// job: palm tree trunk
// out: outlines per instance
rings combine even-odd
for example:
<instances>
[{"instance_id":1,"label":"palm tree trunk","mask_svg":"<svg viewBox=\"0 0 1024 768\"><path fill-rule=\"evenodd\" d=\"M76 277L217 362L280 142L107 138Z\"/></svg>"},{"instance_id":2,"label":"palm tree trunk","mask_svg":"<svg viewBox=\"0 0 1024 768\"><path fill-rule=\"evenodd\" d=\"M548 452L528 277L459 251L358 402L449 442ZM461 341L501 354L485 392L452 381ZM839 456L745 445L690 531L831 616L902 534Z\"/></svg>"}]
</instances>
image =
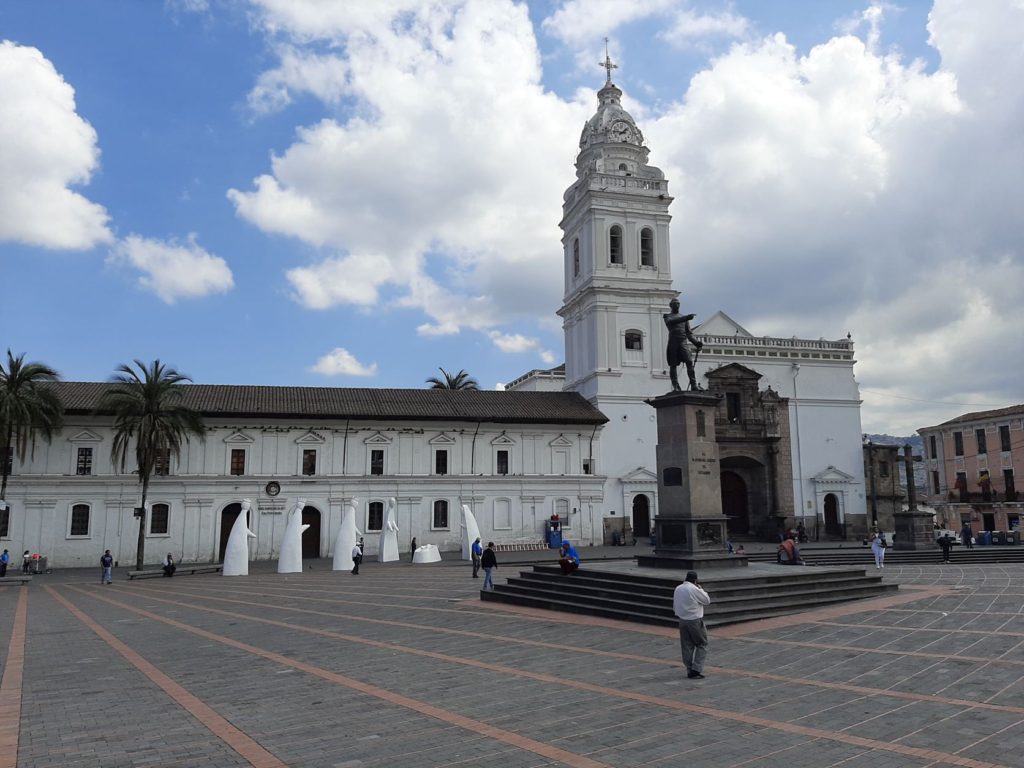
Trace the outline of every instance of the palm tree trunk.
<instances>
[{"instance_id":1,"label":"palm tree trunk","mask_svg":"<svg viewBox=\"0 0 1024 768\"><path fill-rule=\"evenodd\" d=\"M6 437L3 447L3 451L0 454L0 461L2 461L2 469L0 469L2 473L2 481L0 481L0 500L6 499L6 490L8 479L8 457L11 452L11 442L13 438L13 426L9 426L7 430Z\"/></svg>"},{"instance_id":2,"label":"palm tree trunk","mask_svg":"<svg viewBox=\"0 0 1024 768\"><path fill-rule=\"evenodd\" d=\"M146 501L148 493L149 478L147 474L141 478L142 488L139 523L137 546L136 570L143 570L145 542L146 518Z\"/></svg>"}]
</instances>

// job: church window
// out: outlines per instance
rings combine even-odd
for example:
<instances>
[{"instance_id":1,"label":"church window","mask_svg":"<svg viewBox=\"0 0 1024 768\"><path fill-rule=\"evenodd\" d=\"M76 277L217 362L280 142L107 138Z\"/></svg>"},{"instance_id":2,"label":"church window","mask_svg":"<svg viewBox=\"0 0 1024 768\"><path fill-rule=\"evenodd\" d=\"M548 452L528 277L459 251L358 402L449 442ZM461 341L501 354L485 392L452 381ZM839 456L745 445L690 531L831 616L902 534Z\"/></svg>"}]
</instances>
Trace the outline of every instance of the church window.
<instances>
[{"instance_id":1,"label":"church window","mask_svg":"<svg viewBox=\"0 0 1024 768\"><path fill-rule=\"evenodd\" d=\"M583 459L582 466L583 474L588 475L594 475L594 459Z\"/></svg>"},{"instance_id":2,"label":"church window","mask_svg":"<svg viewBox=\"0 0 1024 768\"><path fill-rule=\"evenodd\" d=\"M448 511L448 502L445 500L436 500L433 504L432 529L445 529L449 528Z\"/></svg>"},{"instance_id":3,"label":"church window","mask_svg":"<svg viewBox=\"0 0 1024 768\"><path fill-rule=\"evenodd\" d=\"M370 452L370 475L384 475L384 453L383 449L372 449Z\"/></svg>"},{"instance_id":4,"label":"church window","mask_svg":"<svg viewBox=\"0 0 1024 768\"><path fill-rule=\"evenodd\" d=\"M0 510L0 538L9 538L10 534L10 506L5 507L7 508Z\"/></svg>"},{"instance_id":5,"label":"church window","mask_svg":"<svg viewBox=\"0 0 1024 768\"><path fill-rule=\"evenodd\" d=\"M628 350L643 350L643 345L642 334L637 331L627 331L624 336L625 340L625 348Z\"/></svg>"},{"instance_id":6,"label":"church window","mask_svg":"<svg viewBox=\"0 0 1024 768\"><path fill-rule=\"evenodd\" d=\"M167 535L169 531L169 505L164 503L153 504L149 518L149 535Z\"/></svg>"},{"instance_id":7,"label":"church window","mask_svg":"<svg viewBox=\"0 0 1024 768\"><path fill-rule=\"evenodd\" d=\"M580 272L580 250L579 239L575 238L573 244L573 272L574 276L579 276Z\"/></svg>"},{"instance_id":8,"label":"church window","mask_svg":"<svg viewBox=\"0 0 1024 768\"><path fill-rule=\"evenodd\" d=\"M158 476L166 476L170 474L170 448L158 448L155 453L154 474Z\"/></svg>"},{"instance_id":9,"label":"church window","mask_svg":"<svg viewBox=\"0 0 1024 768\"><path fill-rule=\"evenodd\" d=\"M496 457L496 475L509 475L509 450L498 450Z\"/></svg>"},{"instance_id":10,"label":"church window","mask_svg":"<svg viewBox=\"0 0 1024 768\"><path fill-rule=\"evenodd\" d=\"M445 449L438 449L435 453L435 470L434 474L439 475L448 475L448 451Z\"/></svg>"},{"instance_id":11,"label":"church window","mask_svg":"<svg viewBox=\"0 0 1024 768\"><path fill-rule=\"evenodd\" d=\"M654 251L654 238L653 231L649 228L642 228L640 236L640 260L641 266L646 266L651 267L655 266Z\"/></svg>"},{"instance_id":12,"label":"church window","mask_svg":"<svg viewBox=\"0 0 1024 768\"><path fill-rule=\"evenodd\" d=\"M368 510L367 527L367 531L380 531L383 527L383 522L384 506L383 502L377 501L369 502Z\"/></svg>"},{"instance_id":13,"label":"church window","mask_svg":"<svg viewBox=\"0 0 1024 768\"><path fill-rule=\"evenodd\" d=\"M624 163L620 163L618 167L618 170L622 171L626 171L628 170L628 166Z\"/></svg>"},{"instance_id":14,"label":"church window","mask_svg":"<svg viewBox=\"0 0 1024 768\"><path fill-rule=\"evenodd\" d=\"M302 452L302 475L309 476L315 475L316 471L316 467L317 451L314 449L304 449Z\"/></svg>"},{"instance_id":15,"label":"church window","mask_svg":"<svg viewBox=\"0 0 1024 768\"><path fill-rule=\"evenodd\" d=\"M728 423L739 423L741 416L741 401L739 393L726 393L726 414Z\"/></svg>"},{"instance_id":16,"label":"church window","mask_svg":"<svg viewBox=\"0 0 1024 768\"><path fill-rule=\"evenodd\" d=\"M623 264L622 235L622 228L618 225L613 225L610 230L609 239L609 255L610 263L615 264Z\"/></svg>"},{"instance_id":17,"label":"church window","mask_svg":"<svg viewBox=\"0 0 1024 768\"><path fill-rule=\"evenodd\" d=\"M246 449L231 449L230 456L230 475L235 476L242 476L245 472Z\"/></svg>"},{"instance_id":18,"label":"church window","mask_svg":"<svg viewBox=\"0 0 1024 768\"><path fill-rule=\"evenodd\" d=\"M79 447L77 450L77 456L76 475L92 475L92 455L93 451L91 447Z\"/></svg>"},{"instance_id":19,"label":"church window","mask_svg":"<svg viewBox=\"0 0 1024 768\"><path fill-rule=\"evenodd\" d=\"M72 506L69 529L69 536L74 537L88 537L90 525L90 507L86 504L76 504Z\"/></svg>"}]
</instances>

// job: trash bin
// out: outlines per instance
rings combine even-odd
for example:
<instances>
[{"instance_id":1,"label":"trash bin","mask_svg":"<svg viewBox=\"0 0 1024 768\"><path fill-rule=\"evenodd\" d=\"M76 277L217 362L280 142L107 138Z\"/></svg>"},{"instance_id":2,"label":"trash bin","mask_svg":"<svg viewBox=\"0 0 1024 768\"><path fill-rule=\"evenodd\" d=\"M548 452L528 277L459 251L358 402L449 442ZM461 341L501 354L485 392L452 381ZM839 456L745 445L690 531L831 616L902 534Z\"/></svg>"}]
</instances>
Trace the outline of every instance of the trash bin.
<instances>
[{"instance_id":1,"label":"trash bin","mask_svg":"<svg viewBox=\"0 0 1024 768\"><path fill-rule=\"evenodd\" d=\"M1006 545L1007 543L1007 535L1005 531L1000 531L996 532L993 532L993 544Z\"/></svg>"},{"instance_id":2,"label":"trash bin","mask_svg":"<svg viewBox=\"0 0 1024 768\"><path fill-rule=\"evenodd\" d=\"M35 574L46 574L48 561L47 557L36 555L34 555L31 561L30 573Z\"/></svg>"},{"instance_id":3,"label":"trash bin","mask_svg":"<svg viewBox=\"0 0 1024 768\"><path fill-rule=\"evenodd\" d=\"M1019 532L1014 530L1006 532L1006 543L1009 545L1016 545L1020 543Z\"/></svg>"},{"instance_id":4,"label":"trash bin","mask_svg":"<svg viewBox=\"0 0 1024 768\"><path fill-rule=\"evenodd\" d=\"M979 543L983 545L990 545L993 543L991 531L985 531L981 533Z\"/></svg>"}]
</instances>

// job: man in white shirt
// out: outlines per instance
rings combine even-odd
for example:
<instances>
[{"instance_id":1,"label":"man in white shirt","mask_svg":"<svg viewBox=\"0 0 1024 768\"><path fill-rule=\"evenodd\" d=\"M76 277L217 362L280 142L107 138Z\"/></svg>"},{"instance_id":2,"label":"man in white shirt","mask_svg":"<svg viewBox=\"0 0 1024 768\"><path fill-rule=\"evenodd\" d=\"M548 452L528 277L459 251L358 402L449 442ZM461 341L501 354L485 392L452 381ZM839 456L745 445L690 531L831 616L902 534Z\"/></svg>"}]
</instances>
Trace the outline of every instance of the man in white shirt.
<instances>
[{"instance_id":1,"label":"man in white shirt","mask_svg":"<svg viewBox=\"0 0 1024 768\"><path fill-rule=\"evenodd\" d=\"M363 557L362 550L362 539L360 539L353 547L351 554L354 566L351 572L354 576L359 574L359 567Z\"/></svg>"},{"instance_id":2,"label":"man in white shirt","mask_svg":"<svg viewBox=\"0 0 1024 768\"><path fill-rule=\"evenodd\" d=\"M710 604L710 598L706 591L698 585L698 573L689 570L684 581L674 590L673 605L674 612L679 620L679 630L683 663L687 670L687 677L691 679L704 679L703 668L708 646L708 635L703 621L704 607Z\"/></svg>"}]
</instances>

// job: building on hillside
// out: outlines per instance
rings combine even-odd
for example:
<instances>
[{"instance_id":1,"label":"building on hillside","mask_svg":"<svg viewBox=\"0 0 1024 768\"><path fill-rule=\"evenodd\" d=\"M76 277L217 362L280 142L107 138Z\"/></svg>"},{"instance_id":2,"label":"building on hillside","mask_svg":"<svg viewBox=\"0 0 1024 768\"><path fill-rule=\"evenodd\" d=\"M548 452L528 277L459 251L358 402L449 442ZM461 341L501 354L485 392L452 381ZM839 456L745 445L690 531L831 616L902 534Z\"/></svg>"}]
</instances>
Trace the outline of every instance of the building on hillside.
<instances>
[{"instance_id":1,"label":"building on hillside","mask_svg":"<svg viewBox=\"0 0 1024 768\"><path fill-rule=\"evenodd\" d=\"M867 487L869 521L872 526L877 525L882 531L891 532L895 531L895 514L903 510L907 503L907 492L901 481L901 474L903 470L903 461L902 452L899 446L876 444L869 441L863 445L864 469Z\"/></svg>"},{"instance_id":2,"label":"building on hillside","mask_svg":"<svg viewBox=\"0 0 1024 768\"><path fill-rule=\"evenodd\" d=\"M940 524L957 530L964 522L969 523L974 531L1007 531L1019 528L1024 504L1016 487L1015 469L1024 467L1024 404L1005 408L968 413L934 426L917 430L924 440L924 459L928 475L926 497L930 505L936 508Z\"/></svg>"},{"instance_id":3,"label":"building on hillside","mask_svg":"<svg viewBox=\"0 0 1024 768\"><path fill-rule=\"evenodd\" d=\"M303 557L330 556L345 503L355 503L358 527L366 534L367 553L375 553L388 499L395 497L402 552L408 551L412 539L450 551L460 547L461 504L472 508L485 541L538 542L547 519L558 514L568 537L589 541L600 534L604 478L590 471L600 463L601 430L607 418L574 393L515 393L476 391L185 385L185 404L202 412L207 430L206 441L189 440L178 460L164 460L150 484L146 548L151 563L170 552L183 561L219 562L243 498L253 502L249 526L257 535L249 550L253 559L277 558L288 511L304 498L303 520L311 526L303 536ZM112 416L95 412L106 383L65 382L54 385L66 407L65 428L49 443L41 442L23 464L14 457L8 491L8 510L0 514L0 538L7 549L42 553L53 566L93 566L106 548L121 562L134 561L138 528L132 512L139 502L139 484L130 464L124 471L111 460Z\"/></svg>"},{"instance_id":4,"label":"building on hillside","mask_svg":"<svg viewBox=\"0 0 1024 768\"><path fill-rule=\"evenodd\" d=\"M669 230L671 196L662 170L648 164L649 152L639 128L621 105L622 92L609 78L598 94L598 108L581 133L575 181L564 193L562 228L564 296L561 309L565 341L565 364L552 369L530 371L506 385L511 391L577 391L610 419L603 432L602 467L606 513L621 512L632 517L632 527L639 535L657 512L656 443L655 411L644 401L670 390L666 352L667 334L662 317L677 294L672 284ZM860 537L866 529L865 492L861 447L860 394L853 374L854 346L849 337L834 341L754 336L721 311L694 329L704 346L696 366L698 381L710 388L712 371L738 363L756 374L758 390L778 396L789 435L779 434L774 447L786 455L772 466L766 440L756 428L745 450L740 429L731 431L723 491L737 527L745 509L748 530L754 533L803 522L812 537L841 536ZM750 393L736 388L731 394L742 399Z\"/></svg>"}]
</instances>

